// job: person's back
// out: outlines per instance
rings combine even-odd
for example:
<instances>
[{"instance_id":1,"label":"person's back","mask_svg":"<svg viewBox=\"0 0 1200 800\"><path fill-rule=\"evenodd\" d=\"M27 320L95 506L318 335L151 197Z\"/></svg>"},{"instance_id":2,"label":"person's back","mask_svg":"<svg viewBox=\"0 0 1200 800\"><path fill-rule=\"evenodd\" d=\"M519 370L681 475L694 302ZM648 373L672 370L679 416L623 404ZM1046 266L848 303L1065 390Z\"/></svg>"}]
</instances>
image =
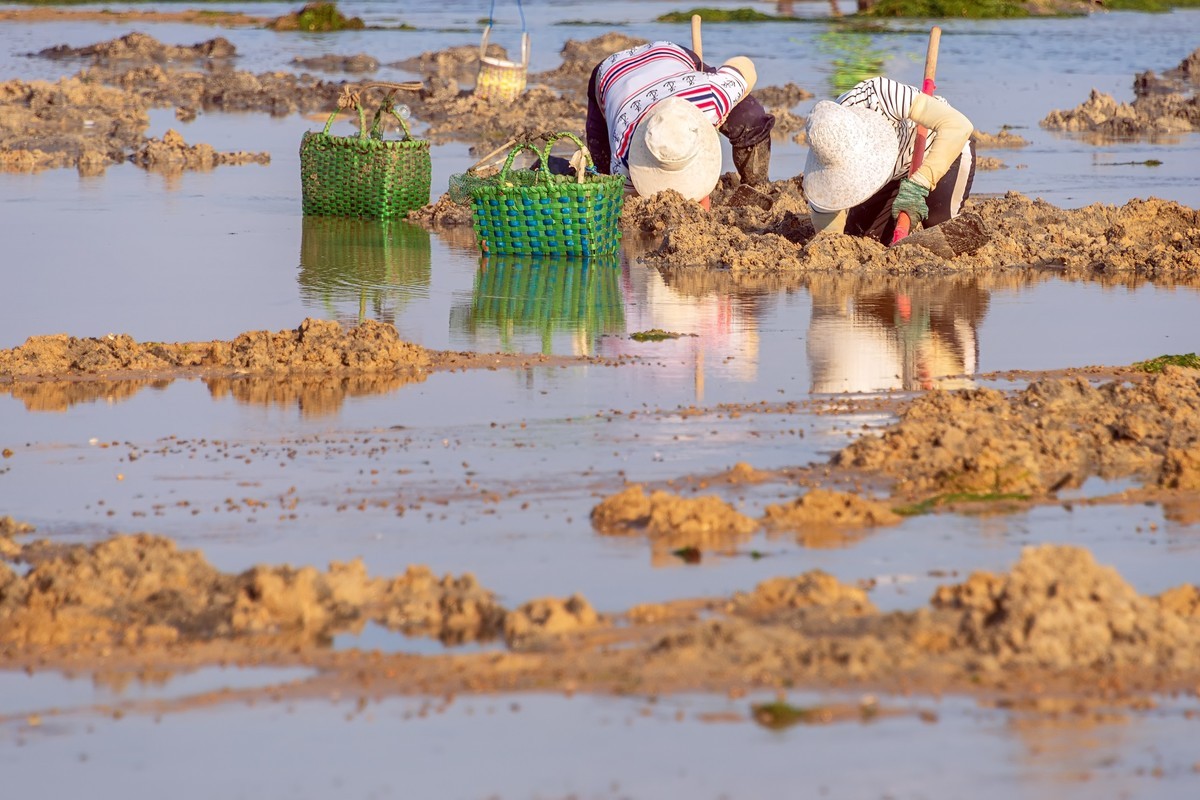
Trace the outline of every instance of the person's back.
<instances>
[{"instance_id":1,"label":"person's back","mask_svg":"<svg viewBox=\"0 0 1200 800\"><path fill-rule=\"evenodd\" d=\"M740 178L746 183L766 183L773 118L751 94L757 77L752 60L735 56L716 68L706 65L693 51L673 43L660 41L613 53L594 68L588 88L587 143L598 171L626 175L628 191L646 195L673 188L689 199L703 201L714 187L722 169L717 129L729 139Z\"/></svg>"},{"instance_id":2,"label":"person's back","mask_svg":"<svg viewBox=\"0 0 1200 800\"><path fill-rule=\"evenodd\" d=\"M972 122L942 98L921 93L918 88L880 76L862 81L834 101L819 101L811 112L806 127L810 147L802 183L816 232L845 233L890 242L897 214L902 211L929 227L956 216L970 192L975 166ZM926 145L918 169L910 176L919 124L927 129Z\"/></svg>"}]
</instances>

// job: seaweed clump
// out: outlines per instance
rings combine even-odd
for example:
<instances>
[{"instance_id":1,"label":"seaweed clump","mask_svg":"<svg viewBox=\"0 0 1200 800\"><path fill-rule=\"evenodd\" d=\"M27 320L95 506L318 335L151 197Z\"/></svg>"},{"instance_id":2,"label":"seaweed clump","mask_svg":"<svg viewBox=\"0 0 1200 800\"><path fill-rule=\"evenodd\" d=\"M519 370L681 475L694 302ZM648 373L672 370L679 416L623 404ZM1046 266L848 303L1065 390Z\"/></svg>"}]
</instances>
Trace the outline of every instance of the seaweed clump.
<instances>
[{"instance_id":1,"label":"seaweed clump","mask_svg":"<svg viewBox=\"0 0 1200 800\"><path fill-rule=\"evenodd\" d=\"M280 31L330 32L345 30L360 30L366 28L363 19L356 17L348 17L341 13L335 3L319 2L306 4L299 12L274 19L267 27Z\"/></svg>"}]
</instances>

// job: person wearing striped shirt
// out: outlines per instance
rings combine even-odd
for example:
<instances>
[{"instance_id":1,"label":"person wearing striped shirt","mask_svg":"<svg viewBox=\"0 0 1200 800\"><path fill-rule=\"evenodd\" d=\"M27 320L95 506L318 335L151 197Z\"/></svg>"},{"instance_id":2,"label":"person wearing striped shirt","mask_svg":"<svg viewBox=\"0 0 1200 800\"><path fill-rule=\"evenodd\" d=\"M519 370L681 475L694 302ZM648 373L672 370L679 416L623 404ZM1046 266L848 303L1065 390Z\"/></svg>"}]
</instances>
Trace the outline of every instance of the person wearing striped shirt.
<instances>
[{"instance_id":1,"label":"person wearing striped shirt","mask_svg":"<svg viewBox=\"0 0 1200 800\"><path fill-rule=\"evenodd\" d=\"M768 183L771 133L775 120L751 94L757 75L752 60L742 56L731 58L718 67L707 66L691 49L670 42L658 41L611 54L593 69L589 83L586 140L596 168L606 174L625 175L627 192L648 195L672 187L688 198L705 203L720 176L721 160L717 130L731 142L735 167L742 182L755 185Z\"/></svg>"},{"instance_id":2,"label":"person wearing striped shirt","mask_svg":"<svg viewBox=\"0 0 1200 800\"><path fill-rule=\"evenodd\" d=\"M802 184L816 232L845 233L890 243L900 210L928 228L958 215L971 190L975 169L975 147L972 122L942 98L924 94L917 88L881 76L864 80L834 100L817 102L805 124L809 146ZM918 124L927 129L924 154L918 169L910 176Z\"/></svg>"}]
</instances>

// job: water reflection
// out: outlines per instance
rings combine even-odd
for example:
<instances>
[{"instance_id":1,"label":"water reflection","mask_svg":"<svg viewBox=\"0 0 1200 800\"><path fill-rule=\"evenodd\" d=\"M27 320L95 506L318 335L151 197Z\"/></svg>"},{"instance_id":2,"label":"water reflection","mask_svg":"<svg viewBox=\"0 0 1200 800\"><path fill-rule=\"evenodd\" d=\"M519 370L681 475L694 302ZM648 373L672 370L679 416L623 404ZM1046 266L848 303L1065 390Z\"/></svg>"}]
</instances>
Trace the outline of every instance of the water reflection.
<instances>
[{"instance_id":1,"label":"water reflection","mask_svg":"<svg viewBox=\"0 0 1200 800\"><path fill-rule=\"evenodd\" d=\"M229 396L242 405L295 407L302 417L311 419L338 414L347 399L391 393L408 384L421 381L423 377L394 373L367 373L346 375L307 375L280 377L206 378L204 382L214 400Z\"/></svg>"},{"instance_id":2,"label":"water reflection","mask_svg":"<svg viewBox=\"0 0 1200 800\"><path fill-rule=\"evenodd\" d=\"M305 307L318 309L329 319L355 324L368 318L395 324L398 313L411 299L428 296L431 273L431 248L429 231L398 219L386 221L307 216L303 218L299 276L300 296Z\"/></svg>"},{"instance_id":3,"label":"water reflection","mask_svg":"<svg viewBox=\"0 0 1200 800\"><path fill-rule=\"evenodd\" d=\"M553 352L553 336L557 331L571 334L573 352L577 355L593 355L593 342L601 336L626 330L619 254L579 259L559 259L528 256L483 256L475 276L470 308L455 308L451 314L452 324L477 342L494 333L505 351L520 349L515 340L518 334L532 334L540 338L542 353Z\"/></svg>"},{"instance_id":4,"label":"water reflection","mask_svg":"<svg viewBox=\"0 0 1200 800\"><path fill-rule=\"evenodd\" d=\"M344 375L247 376L203 378L203 382L214 399L231 398L242 406L295 407L303 418L315 418L337 414L348 399L390 393L408 384L423 380L422 376L394 373L367 373ZM64 412L77 405L101 402L111 405L129 400L143 390L166 390L174 379L131 380L45 381L11 384L0 388L0 396L6 393L23 403L28 412Z\"/></svg>"},{"instance_id":5,"label":"water reflection","mask_svg":"<svg viewBox=\"0 0 1200 800\"><path fill-rule=\"evenodd\" d=\"M901 280L862 282L843 280L814 281L811 287L813 308L806 348L812 375L811 391L815 393L871 392L893 390L957 389L973 387L979 359L977 330L987 311L990 294L973 277L935 281Z\"/></svg>"},{"instance_id":6,"label":"water reflection","mask_svg":"<svg viewBox=\"0 0 1200 800\"><path fill-rule=\"evenodd\" d=\"M872 37L865 33L843 30L833 30L817 36L818 51L829 57L832 68L829 78L832 96L837 96L849 90L861 81L884 73L885 51L872 46Z\"/></svg>"},{"instance_id":7,"label":"water reflection","mask_svg":"<svg viewBox=\"0 0 1200 800\"><path fill-rule=\"evenodd\" d=\"M8 394L25 405L26 412L64 412L76 405L101 402L111 404L125 401L147 388L162 390L171 384L171 379L147 379L143 380L110 380L78 381L64 380L29 382L14 382L0 388L0 394Z\"/></svg>"},{"instance_id":8,"label":"water reflection","mask_svg":"<svg viewBox=\"0 0 1200 800\"><path fill-rule=\"evenodd\" d=\"M696 402L703 402L706 376L715 367L724 379L753 383L758 377L760 346L758 323L761 302L768 295L756 288L744 288L728 280L727 274L703 270L657 270L636 265L628 265L621 276L629 333L658 330L679 336L672 339L638 342L628 338L607 337L599 346L600 353L607 356L632 355L673 363L683 363L692 369ZM674 374L666 374L667 379L674 380Z\"/></svg>"}]
</instances>

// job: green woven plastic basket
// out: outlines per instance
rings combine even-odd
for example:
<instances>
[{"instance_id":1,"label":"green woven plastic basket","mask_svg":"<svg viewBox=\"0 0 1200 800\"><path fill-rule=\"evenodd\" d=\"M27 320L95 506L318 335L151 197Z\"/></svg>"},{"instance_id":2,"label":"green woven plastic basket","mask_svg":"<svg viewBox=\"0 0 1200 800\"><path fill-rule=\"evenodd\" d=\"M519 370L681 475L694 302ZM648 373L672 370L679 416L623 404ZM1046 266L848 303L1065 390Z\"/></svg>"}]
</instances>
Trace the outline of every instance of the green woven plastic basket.
<instances>
[{"instance_id":1,"label":"green woven plastic basket","mask_svg":"<svg viewBox=\"0 0 1200 800\"><path fill-rule=\"evenodd\" d=\"M429 142L412 138L407 122L391 102L396 88L412 88L407 85L384 85L393 87L376 111L371 126L367 125L365 112L357 92L345 92L321 132L304 132L300 148L303 211L305 215L386 219L403 217L413 210L427 205L430 199L431 161ZM352 107L357 110L360 130L358 136L334 136L328 132L340 111ZM398 120L404 132L404 139L384 140L381 121L386 113Z\"/></svg>"},{"instance_id":2,"label":"green woven plastic basket","mask_svg":"<svg viewBox=\"0 0 1200 800\"><path fill-rule=\"evenodd\" d=\"M567 138L577 145L588 167L593 166L590 155L581 140L572 133L551 134L540 154L532 144L518 144L509 154L501 171L494 177L471 188L473 222L478 245L486 253L521 255L596 255L616 252L620 245L619 219L624 200L624 177L599 175L589 168L577 177L554 175L549 170L549 152L558 139ZM513 158L525 148L539 154L541 163L538 170L512 170Z\"/></svg>"}]
</instances>

